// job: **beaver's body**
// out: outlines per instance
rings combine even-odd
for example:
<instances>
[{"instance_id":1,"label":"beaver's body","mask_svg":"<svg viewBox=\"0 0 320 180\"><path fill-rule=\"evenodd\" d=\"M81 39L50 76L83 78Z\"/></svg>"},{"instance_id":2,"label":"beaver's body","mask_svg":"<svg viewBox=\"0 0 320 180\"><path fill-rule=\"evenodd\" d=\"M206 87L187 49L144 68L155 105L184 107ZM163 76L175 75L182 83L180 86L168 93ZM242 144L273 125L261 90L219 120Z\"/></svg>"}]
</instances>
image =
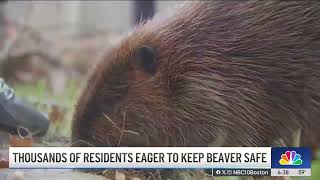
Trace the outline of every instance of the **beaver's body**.
<instances>
[{"instance_id":1,"label":"beaver's body","mask_svg":"<svg viewBox=\"0 0 320 180\"><path fill-rule=\"evenodd\" d=\"M222 133L228 135L226 144L236 146L240 145L251 146L269 145L279 137L288 137L293 131L306 125L318 126L320 122L320 3L316 1L206 1L202 2L190 2L177 9L158 15L152 20L136 28L117 45L107 53L105 57L94 69L78 103L74 117L73 130L73 141L81 140L97 146L206 146Z\"/></svg>"}]
</instances>

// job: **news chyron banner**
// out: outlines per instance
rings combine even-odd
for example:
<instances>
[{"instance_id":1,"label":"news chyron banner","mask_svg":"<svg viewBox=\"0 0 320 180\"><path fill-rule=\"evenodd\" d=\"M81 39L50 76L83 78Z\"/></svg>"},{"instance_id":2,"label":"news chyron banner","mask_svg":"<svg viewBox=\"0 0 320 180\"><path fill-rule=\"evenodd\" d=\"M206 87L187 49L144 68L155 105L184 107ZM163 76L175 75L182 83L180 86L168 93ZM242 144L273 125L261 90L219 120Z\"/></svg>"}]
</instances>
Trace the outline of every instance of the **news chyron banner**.
<instances>
[{"instance_id":1,"label":"news chyron banner","mask_svg":"<svg viewBox=\"0 0 320 180\"><path fill-rule=\"evenodd\" d=\"M20 169L59 169L63 168L74 169L205 169L207 173L213 176L311 176L311 149L307 148L253 147L9 147L9 168Z\"/></svg>"}]
</instances>

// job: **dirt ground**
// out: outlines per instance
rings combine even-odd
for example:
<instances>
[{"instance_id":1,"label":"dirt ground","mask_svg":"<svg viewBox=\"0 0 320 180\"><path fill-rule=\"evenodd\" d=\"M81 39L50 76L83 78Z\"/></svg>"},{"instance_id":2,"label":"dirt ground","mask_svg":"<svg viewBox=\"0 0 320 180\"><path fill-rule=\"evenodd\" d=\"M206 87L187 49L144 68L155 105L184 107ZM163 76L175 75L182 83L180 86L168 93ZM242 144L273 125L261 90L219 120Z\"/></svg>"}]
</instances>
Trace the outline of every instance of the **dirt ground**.
<instances>
[{"instance_id":1,"label":"dirt ground","mask_svg":"<svg viewBox=\"0 0 320 180\"><path fill-rule=\"evenodd\" d=\"M60 169L55 170L49 169L51 170L35 169L20 170L10 169L0 169L0 180L86 180L90 179L95 180L107 180L104 177L90 174L86 173L77 172L72 170L68 170Z\"/></svg>"}]
</instances>

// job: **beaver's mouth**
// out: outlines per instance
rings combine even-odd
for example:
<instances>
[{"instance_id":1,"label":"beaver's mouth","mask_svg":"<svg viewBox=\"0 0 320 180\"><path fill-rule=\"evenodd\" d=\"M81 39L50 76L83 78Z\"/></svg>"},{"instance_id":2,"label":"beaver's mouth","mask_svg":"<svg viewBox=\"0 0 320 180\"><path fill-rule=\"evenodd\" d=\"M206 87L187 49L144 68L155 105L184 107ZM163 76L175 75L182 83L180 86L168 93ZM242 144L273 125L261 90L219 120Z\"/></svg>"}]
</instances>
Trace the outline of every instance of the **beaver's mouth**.
<instances>
[{"instance_id":1,"label":"beaver's mouth","mask_svg":"<svg viewBox=\"0 0 320 180\"><path fill-rule=\"evenodd\" d=\"M138 132L133 131L124 129L116 128L111 126L105 127L107 126L103 126L99 125L101 126L97 126L89 128L85 134L81 134L72 138L72 146L77 147L132 147L142 147L149 146L148 143L148 137Z\"/></svg>"},{"instance_id":2,"label":"beaver's mouth","mask_svg":"<svg viewBox=\"0 0 320 180\"><path fill-rule=\"evenodd\" d=\"M141 136L134 134L128 135L124 135L123 133L122 137L112 139L112 137L106 137L102 140L104 141L98 140L96 140L92 138L77 138L79 139L73 141L72 144L73 147L142 147L151 146L147 144L149 142L141 139L146 139Z\"/></svg>"}]
</instances>

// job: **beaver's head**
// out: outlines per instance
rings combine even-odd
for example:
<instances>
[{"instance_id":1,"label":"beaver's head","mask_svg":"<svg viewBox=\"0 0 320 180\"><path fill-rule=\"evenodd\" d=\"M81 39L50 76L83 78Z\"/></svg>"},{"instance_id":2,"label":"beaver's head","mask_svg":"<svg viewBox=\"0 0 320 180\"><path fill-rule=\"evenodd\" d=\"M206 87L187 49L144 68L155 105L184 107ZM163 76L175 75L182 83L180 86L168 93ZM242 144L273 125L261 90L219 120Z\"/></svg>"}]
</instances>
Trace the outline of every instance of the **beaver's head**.
<instances>
[{"instance_id":1,"label":"beaver's head","mask_svg":"<svg viewBox=\"0 0 320 180\"><path fill-rule=\"evenodd\" d=\"M208 6L201 1L180 11L172 18L164 20L154 19L138 27L107 52L103 59L96 65L78 102L74 116L72 136L74 143L81 142L86 145L103 146L205 146L217 136L223 132L233 133L242 136L233 136L234 141L244 140L249 145L256 143L258 138L263 137L261 123L268 123L268 117L262 112L264 103L268 101L262 82L251 68L261 66L246 66L239 63L241 58L240 51L245 55L250 54L250 49L237 39L233 31L225 31L225 26L232 24L231 28L238 29L233 22L225 23L224 17L218 16L219 10L207 10L216 6ZM216 16L216 23L212 25L205 20ZM209 14L200 12L218 12ZM239 16L234 16L236 23ZM256 51L256 45L251 48ZM232 55L237 55L233 60ZM209 25L216 28L208 28Z\"/></svg>"},{"instance_id":2,"label":"beaver's head","mask_svg":"<svg viewBox=\"0 0 320 180\"><path fill-rule=\"evenodd\" d=\"M107 52L103 59L94 68L85 88L82 93L77 104L73 124L73 140L78 146L80 141L97 146L173 146L200 145L210 139L210 134L214 133L212 115L221 116L217 114L204 112L214 107L213 101L208 101L208 93L215 94L214 90L206 91L211 85L205 82L209 79L200 71L208 69L206 64L196 64L197 53L187 50L191 47L176 48L174 37L170 43L155 34L151 33L146 28L142 31L138 29Z\"/></svg>"}]
</instances>

